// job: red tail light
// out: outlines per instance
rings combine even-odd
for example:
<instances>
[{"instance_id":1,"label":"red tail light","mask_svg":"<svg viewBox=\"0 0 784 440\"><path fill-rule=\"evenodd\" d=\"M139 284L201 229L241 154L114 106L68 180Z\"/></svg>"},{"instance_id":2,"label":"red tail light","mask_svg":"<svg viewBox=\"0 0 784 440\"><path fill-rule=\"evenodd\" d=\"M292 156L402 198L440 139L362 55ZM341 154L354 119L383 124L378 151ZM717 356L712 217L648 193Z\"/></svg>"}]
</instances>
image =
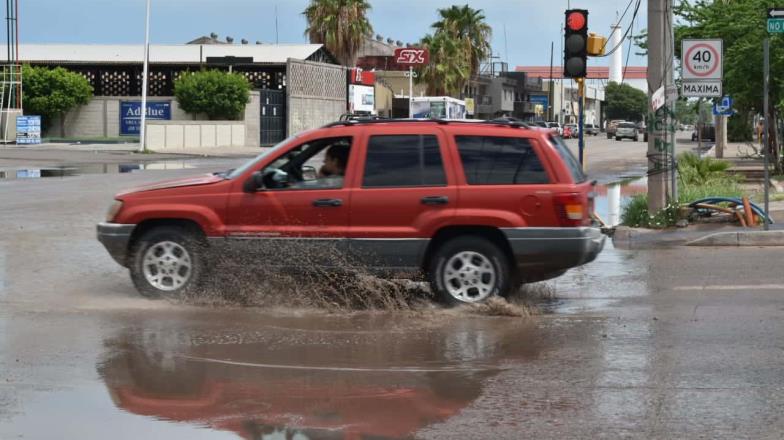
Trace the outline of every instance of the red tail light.
<instances>
[{"instance_id":1,"label":"red tail light","mask_svg":"<svg viewBox=\"0 0 784 440\"><path fill-rule=\"evenodd\" d=\"M556 214L561 226L568 227L586 226L590 224L590 219L588 213L589 208L583 194L579 193L563 193L554 195L554 205L556 210Z\"/></svg>"}]
</instances>

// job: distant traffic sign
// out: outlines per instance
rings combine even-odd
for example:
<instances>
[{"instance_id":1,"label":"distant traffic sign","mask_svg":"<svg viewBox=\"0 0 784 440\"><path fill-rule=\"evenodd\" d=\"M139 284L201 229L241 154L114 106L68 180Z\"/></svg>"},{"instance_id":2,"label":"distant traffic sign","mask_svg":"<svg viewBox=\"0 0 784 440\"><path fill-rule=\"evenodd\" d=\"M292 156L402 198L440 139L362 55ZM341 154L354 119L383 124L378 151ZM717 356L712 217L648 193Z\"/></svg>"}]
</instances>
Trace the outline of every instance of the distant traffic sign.
<instances>
[{"instance_id":1,"label":"distant traffic sign","mask_svg":"<svg viewBox=\"0 0 784 440\"><path fill-rule=\"evenodd\" d=\"M704 40L690 39L684 39L682 43L683 65L683 69L682 76L683 80L721 80L722 76L723 52L721 39Z\"/></svg>"},{"instance_id":2,"label":"distant traffic sign","mask_svg":"<svg viewBox=\"0 0 784 440\"><path fill-rule=\"evenodd\" d=\"M784 8L769 8L768 11L767 29L769 33L784 33Z\"/></svg>"}]
</instances>

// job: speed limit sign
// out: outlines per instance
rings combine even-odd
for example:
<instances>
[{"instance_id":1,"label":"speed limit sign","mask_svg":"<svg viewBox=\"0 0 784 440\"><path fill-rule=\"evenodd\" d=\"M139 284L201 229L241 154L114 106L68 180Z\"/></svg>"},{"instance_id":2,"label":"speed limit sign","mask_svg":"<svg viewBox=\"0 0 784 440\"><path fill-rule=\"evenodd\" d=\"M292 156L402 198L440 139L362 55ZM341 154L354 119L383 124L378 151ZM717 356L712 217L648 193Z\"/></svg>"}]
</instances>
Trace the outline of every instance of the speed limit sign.
<instances>
[{"instance_id":1,"label":"speed limit sign","mask_svg":"<svg viewBox=\"0 0 784 440\"><path fill-rule=\"evenodd\" d=\"M692 80L720 80L722 76L723 55L722 50L722 39L684 39L682 42L682 62L683 66L682 79L687 81Z\"/></svg>"}]
</instances>

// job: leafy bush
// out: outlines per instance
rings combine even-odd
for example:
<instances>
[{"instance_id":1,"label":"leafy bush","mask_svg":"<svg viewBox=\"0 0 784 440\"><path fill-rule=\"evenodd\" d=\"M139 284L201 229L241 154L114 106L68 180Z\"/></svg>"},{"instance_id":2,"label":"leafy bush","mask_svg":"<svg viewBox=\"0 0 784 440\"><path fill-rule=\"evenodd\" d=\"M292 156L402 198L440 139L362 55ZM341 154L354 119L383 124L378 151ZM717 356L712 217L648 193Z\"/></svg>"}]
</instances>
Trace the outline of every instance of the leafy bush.
<instances>
[{"instance_id":1,"label":"leafy bush","mask_svg":"<svg viewBox=\"0 0 784 440\"><path fill-rule=\"evenodd\" d=\"M728 141L733 142L747 142L752 140L753 127L745 116L736 114L729 118L727 124L727 131Z\"/></svg>"},{"instance_id":2,"label":"leafy bush","mask_svg":"<svg viewBox=\"0 0 784 440\"><path fill-rule=\"evenodd\" d=\"M35 67L27 65L23 67L23 104L25 114L40 115L45 128L50 127L54 117L63 115L75 107L87 104L92 96L93 90L88 80L79 74L72 72L60 67L52 69L44 67Z\"/></svg>"},{"instance_id":3,"label":"leafy bush","mask_svg":"<svg viewBox=\"0 0 784 440\"><path fill-rule=\"evenodd\" d=\"M661 211L652 216L648 213L648 200L646 194L640 194L632 197L624 207L621 217L621 221L623 225L634 227L655 228L662 228L675 225L677 219L677 205L670 205Z\"/></svg>"},{"instance_id":4,"label":"leafy bush","mask_svg":"<svg viewBox=\"0 0 784 440\"><path fill-rule=\"evenodd\" d=\"M237 120L242 115L249 100L250 84L243 75L214 70L183 74L175 83L174 88L175 96L181 108L187 112L197 114L205 114L212 120Z\"/></svg>"}]
</instances>

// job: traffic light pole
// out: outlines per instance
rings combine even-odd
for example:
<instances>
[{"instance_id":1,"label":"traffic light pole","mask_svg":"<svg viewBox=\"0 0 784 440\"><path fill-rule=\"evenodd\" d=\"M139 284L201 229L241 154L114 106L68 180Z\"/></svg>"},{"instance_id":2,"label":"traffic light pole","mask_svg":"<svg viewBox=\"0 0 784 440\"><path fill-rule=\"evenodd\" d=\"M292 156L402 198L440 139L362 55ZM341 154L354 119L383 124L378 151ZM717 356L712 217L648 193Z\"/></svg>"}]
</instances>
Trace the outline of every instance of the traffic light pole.
<instances>
[{"instance_id":1,"label":"traffic light pole","mask_svg":"<svg viewBox=\"0 0 784 440\"><path fill-rule=\"evenodd\" d=\"M585 170L584 157L584 78L578 78L576 79L578 86L578 138L579 160L583 170Z\"/></svg>"}]
</instances>

